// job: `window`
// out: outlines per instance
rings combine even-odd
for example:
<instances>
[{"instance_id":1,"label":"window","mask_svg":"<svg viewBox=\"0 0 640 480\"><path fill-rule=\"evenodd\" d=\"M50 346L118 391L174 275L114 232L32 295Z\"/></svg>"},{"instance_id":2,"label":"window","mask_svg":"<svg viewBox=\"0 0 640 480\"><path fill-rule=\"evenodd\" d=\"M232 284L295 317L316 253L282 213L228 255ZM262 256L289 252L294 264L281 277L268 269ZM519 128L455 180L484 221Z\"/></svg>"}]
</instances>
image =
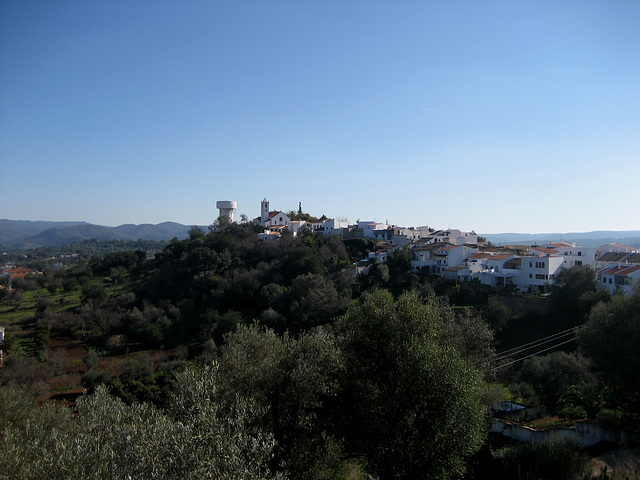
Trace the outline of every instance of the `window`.
<instances>
[{"instance_id":1,"label":"window","mask_svg":"<svg viewBox=\"0 0 640 480\"><path fill-rule=\"evenodd\" d=\"M579 255L577 256L581 256L582 252L580 251L576 253Z\"/></svg>"},{"instance_id":2,"label":"window","mask_svg":"<svg viewBox=\"0 0 640 480\"><path fill-rule=\"evenodd\" d=\"M575 261L575 265L582 265L583 262L581 261Z\"/></svg>"}]
</instances>

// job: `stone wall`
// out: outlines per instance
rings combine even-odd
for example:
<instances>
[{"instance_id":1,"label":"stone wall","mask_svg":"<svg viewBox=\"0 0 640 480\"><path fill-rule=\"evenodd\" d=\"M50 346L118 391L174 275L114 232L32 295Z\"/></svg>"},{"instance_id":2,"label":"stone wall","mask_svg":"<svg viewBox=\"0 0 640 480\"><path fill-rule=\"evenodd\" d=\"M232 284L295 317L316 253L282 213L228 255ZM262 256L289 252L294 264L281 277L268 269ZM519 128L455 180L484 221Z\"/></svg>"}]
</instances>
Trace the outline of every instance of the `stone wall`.
<instances>
[{"instance_id":1,"label":"stone wall","mask_svg":"<svg viewBox=\"0 0 640 480\"><path fill-rule=\"evenodd\" d=\"M526 442L547 442L551 437L568 438L575 440L584 448L591 447L601 442L610 442L624 447L635 444L640 444L640 434L631 434L621 431L606 430L601 427L592 421L577 421L574 427L567 428L565 427L540 430L513 422L498 419L494 419L491 430L492 433L498 433L516 440Z\"/></svg>"}]
</instances>

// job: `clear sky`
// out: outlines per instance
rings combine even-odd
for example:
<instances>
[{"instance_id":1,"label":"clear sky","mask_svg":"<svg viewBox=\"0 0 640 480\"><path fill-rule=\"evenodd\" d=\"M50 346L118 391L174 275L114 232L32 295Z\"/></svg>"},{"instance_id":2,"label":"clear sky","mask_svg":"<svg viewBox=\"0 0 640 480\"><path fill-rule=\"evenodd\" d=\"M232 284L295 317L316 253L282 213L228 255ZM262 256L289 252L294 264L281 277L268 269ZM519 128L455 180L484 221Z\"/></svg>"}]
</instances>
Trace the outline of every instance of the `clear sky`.
<instances>
[{"instance_id":1,"label":"clear sky","mask_svg":"<svg viewBox=\"0 0 640 480\"><path fill-rule=\"evenodd\" d=\"M22 220L83 221L103 225L173 221L207 226L217 217L216 200L237 200L238 215L259 216L261 199L267 197L273 210L297 210L299 201L307 213L412 226L422 225L485 232L563 232L640 229L640 2L636 0L510 1L173 1L34 1L6 0L0 2L0 218Z\"/></svg>"}]
</instances>

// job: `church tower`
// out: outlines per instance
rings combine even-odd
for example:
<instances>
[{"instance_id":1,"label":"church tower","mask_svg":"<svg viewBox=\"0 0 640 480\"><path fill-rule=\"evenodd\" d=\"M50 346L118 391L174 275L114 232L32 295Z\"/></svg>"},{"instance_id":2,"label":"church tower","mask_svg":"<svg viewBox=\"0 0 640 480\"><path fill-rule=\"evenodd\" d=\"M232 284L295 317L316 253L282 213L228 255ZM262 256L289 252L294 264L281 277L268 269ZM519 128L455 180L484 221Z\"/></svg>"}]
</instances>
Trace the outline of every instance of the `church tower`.
<instances>
[{"instance_id":1,"label":"church tower","mask_svg":"<svg viewBox=\"0 0 640 480\"><path fill-rule=\"evenodd\" d=\"M269 212L269 203L268 201L265 197L261 203L261 224L265 226L269 219L270 210Z\"/></svg>"}]
</instances>

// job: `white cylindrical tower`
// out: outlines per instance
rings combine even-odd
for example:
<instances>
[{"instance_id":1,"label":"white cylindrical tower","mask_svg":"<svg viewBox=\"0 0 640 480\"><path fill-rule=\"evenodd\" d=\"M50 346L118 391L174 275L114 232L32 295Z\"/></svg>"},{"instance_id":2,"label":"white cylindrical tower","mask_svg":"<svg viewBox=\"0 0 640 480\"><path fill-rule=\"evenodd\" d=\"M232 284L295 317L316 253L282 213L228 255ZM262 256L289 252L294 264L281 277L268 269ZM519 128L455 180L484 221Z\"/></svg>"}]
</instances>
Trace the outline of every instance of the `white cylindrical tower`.
<instances>
[{"instance_id":1,"label":"white cylindrical tower","mask_svg":"<svg viewBox=\"0 0 640 480\"><path fill-rule=\"evenodd\" d=\"M228 217L229 221L232 222L234 221L234 214L237 207L237 201L217 201L216 205L219 210L219 217L224 216Z\"/></svg>"}]
</instances>

